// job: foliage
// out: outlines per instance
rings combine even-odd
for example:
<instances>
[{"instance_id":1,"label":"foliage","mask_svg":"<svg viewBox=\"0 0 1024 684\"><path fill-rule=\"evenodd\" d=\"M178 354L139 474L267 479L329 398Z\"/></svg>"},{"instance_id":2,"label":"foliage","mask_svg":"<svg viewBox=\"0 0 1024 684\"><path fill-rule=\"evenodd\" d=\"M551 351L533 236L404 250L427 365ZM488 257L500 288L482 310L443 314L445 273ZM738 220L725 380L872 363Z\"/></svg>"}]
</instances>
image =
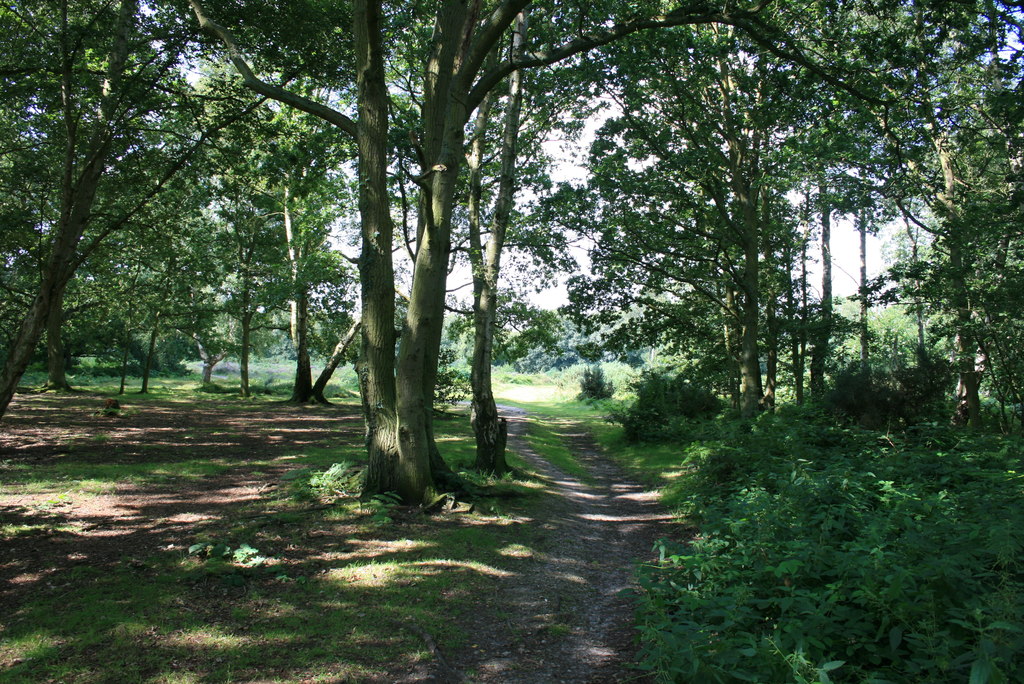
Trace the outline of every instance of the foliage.
<instances>
[{"instance_id":1,"label":"foliage","mask_svg":"<svg viewBox=\"0 0 1024 684\"><path fill-rule=\"evenodd\" d=\"M636 398L632 403L613 413L613 420L623 426L626 440L631 443L643 441L662 441L678 435L685 421L713 416L723 408L720 401L712 392L694 385L682 374L673 375L655 370L648 370L643 372L633 386Z\"/></svg>"},{"instance_id":2,"label":"foliage","mask_svg":"<svg viewBox=\"0 0 1024 684\"><path fill-rule=\"evenodd\" d=\"M866 369L857 364L851 365L835 376L833 389L825 398L826 405L837 415L867 427L883 427L897 424L906 426L926 420L937 418L945 407L949 392L951 370L947 361L921 354L916 365L904 368L882 369L871 367Z\"/></svg>"},{"instance_id":3,"label":"foliage","mask_svg":"<svg viewBox=\"0 0 1024 684\"><path fill-rule=\"evenodd\" d=\"M610 399L614 393L614 385L610 380L606 380L603 369L600 365L592 365L585 367L579 381L580 392L577 398L580 400L597 400Z\"/></svg>"},{"instance_id":4,"label":"foliage","mask_svg":"<svg viewBox=\"0 0 1024 684\"><path fill-rule=\"evenodd\" d=\"M298 469L285 474L284 479L291 482L292 495L299 499L310 500L318 500L357 496L362 488L363 470L346 461L331 464L328 469L320 471L309 468Z\"/></svg>"},{"instance_id":5,"label":"foliage","mask_svg":"<svg viewBox=\"0 0 1024 684\"><path fill-rule=\"evenodd\" d=\"M660 681L935 682L1008 682L1024 677L1024 566L1019 559L1024 540L1024 511L1019 507L1022 445L984 436L965 436L948 428L924 427L897 438L878 439L878 434L854 428L839 429L804 410L792 416L765 416L748 432L726 422L685 447L695 469L681 484L685 510L704 521L700 535L688 545L660 542L661 562L641 570L642 597L640 619L644 667L657 673Z\"/></svg>"},{"instance_id":6,"label":"foliage","mask_svg":"<svg viewBox=\"0 0 1024 684\"><path fill-rule=\"evenodd\" d=\"M435 409L440 406L452 406L466 400L471 392L470 378L465 371L455 366L456 352L449 348L443 348L440 353L438 361L438 367L434 398Z\"/></svg>"}]
</instances>

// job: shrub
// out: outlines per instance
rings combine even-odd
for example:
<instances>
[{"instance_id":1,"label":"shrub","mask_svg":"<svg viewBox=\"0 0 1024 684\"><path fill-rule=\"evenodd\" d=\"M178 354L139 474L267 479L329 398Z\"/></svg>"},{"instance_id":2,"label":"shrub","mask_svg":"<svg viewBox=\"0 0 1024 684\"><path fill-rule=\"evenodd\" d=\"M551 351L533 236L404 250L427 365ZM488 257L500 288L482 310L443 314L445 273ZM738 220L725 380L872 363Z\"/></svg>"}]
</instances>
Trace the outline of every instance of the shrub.
<instances>
[{"instance_id":1,"label":"shrub","mask_svg":"<svg viewBox=\"0 0 1024 684\"><path fill-rule=\"evenodd\" d=\"M858 364L851 365L836 375L833 388L825 398L826 405L837 415L865 426L878 428L895 424L906 426L933 419L943 409L951 382L950 365L943 360L922 355L915 366L893 370L865 369Z\"/></svg>"},{"instance_id":2,"label":"shrub","mask_svg":"<svg viewBox=\"0 0 1024 684\"><path fill-rule=\"evenodd\" d=\"M669 375L655 371L645 371L633 385L636 400L624 409L613 413L612 419L623 426L626 439L632 443L643 441L663 441L679 433L683 421L713 416L721 410L721 402L714 394L707 390L694 385L681 375Z\"/></svg>"},{"instance_id":3,"label":"shrub","mask_svg":"<svg viewBox=\"0 0 1024 684\"><path fill-rule=\"evenodd\" d=\"M640 570L643 593L639 618L643 666L665 682L1024 682L1024 576L1024 511L1019 504L1022 445L993 438L960 434L951 441L949 428L920 428L891 440L879 440L877 433L805 421L802 413L796 422L785 416L759 419L749 434L733 429L714 442L705 433L694 475L686 479L685 511L704 520L699 537L687 545L661 542L661 563Z\"/></svg>"},{"instance_id":4,"label":"shrub","mask_svg":"<svg viewBox=\"0 0 1024 684\"><path fill-rule=\"evenodd\" d=\"M466 372L455 367L456 353L452 348L445 348L440 351L435 389L434 406L435 410L441 406L454 405L466 400L471 395L471 385L469 376Z\"/></svg>"},{"instance_id":5,"label":"shrub","mask_svg":"<svg viewBox=\"0 0 1024 684\"><path fill-rule=\"evenodd\" d=\"M585 368L579 381L580 392L576 399L581 400L599 400L608 399L612 397L614 393L614 388L613 383L605 379L604 371L600 365L593 365Z\"/></svg>"}]
</instances>

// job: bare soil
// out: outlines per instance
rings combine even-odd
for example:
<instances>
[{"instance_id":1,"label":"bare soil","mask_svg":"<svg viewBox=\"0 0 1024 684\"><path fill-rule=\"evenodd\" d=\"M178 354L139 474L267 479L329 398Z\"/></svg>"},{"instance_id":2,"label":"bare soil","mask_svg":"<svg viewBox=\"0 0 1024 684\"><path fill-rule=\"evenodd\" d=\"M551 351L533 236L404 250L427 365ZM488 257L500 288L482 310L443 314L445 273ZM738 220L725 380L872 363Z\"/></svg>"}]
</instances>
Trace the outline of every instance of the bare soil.
<instances>
[{"instance_id":1,"label":"bare soil","mask_svg":"<svg viewBox=\"0 0 1024 684\"><path fill-rule=\"evenodd\" d=\"M68 458L100 464L173 463L208 458L228 466L217 474L191 478L173 477L166 483L117 483L98 493L27 492L24 486L0 486L0 523L42 525L43 532L6 538L0 547L0 615L13 615L31 592L59 590L62 572L81 564L115 567L187 543L204 524L214 525L264 496L290 466L286 458L298 448L330 445L340 439L361 440L361 422L350 408L279 405L239 409L238 404L211 400L198 403L146 402L133 408L128 398L123 417L103 416L104 398L93 394L19 396L0 425L0 483L18 482L35 468L45 468ZM502 412L510 418L510 446L546 479L557 497L529 523L535 532L530 555L493 593L479 597L479 610L462 625L472 635L466 645L451 652L427 633L416 633L435 655L432 660L415 665L397 664L389 676L372 681L449 681L521 683L645 681L634 667L636 651L630 595L636 563L651 560L654 540L671 533L672 517L658 505L655 495L630 480L583 433L568 435L573 450L590 475L585 482L561 472L530 449L523 436L529 419L524 411L505 408Z\"/></svg>"}]
</instances>

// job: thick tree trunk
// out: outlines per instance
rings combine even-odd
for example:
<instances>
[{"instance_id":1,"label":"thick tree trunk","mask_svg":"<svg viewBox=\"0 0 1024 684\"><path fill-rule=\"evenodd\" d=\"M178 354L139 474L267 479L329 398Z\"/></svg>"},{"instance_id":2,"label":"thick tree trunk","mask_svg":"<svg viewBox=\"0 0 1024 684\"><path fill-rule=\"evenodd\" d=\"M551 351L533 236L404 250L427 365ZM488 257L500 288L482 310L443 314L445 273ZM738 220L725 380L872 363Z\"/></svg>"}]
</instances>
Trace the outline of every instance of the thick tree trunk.
<instances>
[{"instance_id":1,"label":"thick tree trunk","mask_svg":"<svg viewBox=\"0 0 1024 684\"><path fill-rule=\"evenodd\" d=\"M110 122L113 118L129 47L129 38L138 9L138 0L122 0L119 10L118 23L112 48L108 56L105 78L97 111L98 123L84 150L78 147L77 129L80 103L72 97L74 77L71 54L62 45L62 81L66 95L63 112L68 131L65 151L61 197L60 219L56 226L49 259L39 289L12 342L0 378L0 418L5 413L42 334L53 303L61 301L67 284L77 268L76 249L86 229L111 147ZM80 168L77 163L80 158L86 160Z\"/></svg>"},{"instance_id":2,"label":"thick tree trunk","mask_svg":"<svg viewBox=\"0 0 1024 684\"><path fill-rule=\"evenodd\" d=\"M197 334L193 334L193 339L196 344L198 353L202 363L201 377L203 386L212 383L212 374L214 367L226 357L227 353L223 352L215 354L210 354L201 342Z\"/></svg>"},{"instance_id":3,"label":"thick tree trunk","mask_svg":"<svg viewBox=\"0 0 1024 684\"><path fill-rule=\"evenodd\" d=\"M954 309L956 368L958 373L957 404L951 421L955 424L977 428L981 426L980 386L983 369L976 363L979 349L971 329L973 313L967 281L967 251L963 243L963 221L956 201L957 183L953 161L949 151L947 136L934 130L933 144L944 178L944 189L937 197L944 226L943 240L948 252L951 272L950 287L950 298Z\"/></svg>"},{"instance_id":4,"label":"thick tree trunk","mask_svg":"<svg viewBox=\"0 0 1024 684\"><path fill-rule=\"evenodd\" d=\"M52 391L71 391L72 389L66 377L67 357L62 335L64 318L63 291L51 301L50 309L47 315L46 329L47 365L47 376L46 389Z\"/></svg>"},{"instance_id":5,"label":"thick tree trunk","mask_svg":"<svg viewBox=\"0 0 1024 684\"><path fill-rule=\"evenodd\" d=\"M51 288L45 282L25 316L9 349L2 373L0 373L0 417L5 412L14 396L19 381L28 365L40 339L45 325L51 292Z\"/></svg>"},{"instance_id":6,"label":"thick tree trunk","mask_svg":"<svg viewBox=\"0 0 1024 684\"><path fill-rule=\"evenodd\" d=\"M313 399L313 387L310 358L308 346L308 293L302 290L291 303L292 317L291 329L293 344L296 351L296 372L290 401L304 403Z\"/></svg>"},{"instance_id":7,"label":"thick tree trunk","mask_svg":"<svg viewBox=\"0 0 1024 684\"><path fill-rule=\"evenodd\" d=\"M432 485L428 463L408 462L398 450L398 419L396 408L394 303L394 276L392 256L393 223L391 218L387 175L388 127L388 94L385 82L384 57L381 41L381 10L379 0L354 0L353 12L358 98L359 201L362 245L359 260L362 313L360 357L357 366L366 430L368 461L364 495L395 491L408 503L421 502Z\"/></svg>"},{"instance_id":8,"label":"thick tree trunk","mask_svg":"<svg viewBox=\"0 0 1024 684\"><path fill-rule=\"evenodd\" d=\"M361 324L357 320L348 331L343 339L339 341L313 386L311 393L313 399L317 402L323 404L329 403L325 397L324 392L329 381L345 356L348 349L359 330Z\"/></svg>"}]
</instances>

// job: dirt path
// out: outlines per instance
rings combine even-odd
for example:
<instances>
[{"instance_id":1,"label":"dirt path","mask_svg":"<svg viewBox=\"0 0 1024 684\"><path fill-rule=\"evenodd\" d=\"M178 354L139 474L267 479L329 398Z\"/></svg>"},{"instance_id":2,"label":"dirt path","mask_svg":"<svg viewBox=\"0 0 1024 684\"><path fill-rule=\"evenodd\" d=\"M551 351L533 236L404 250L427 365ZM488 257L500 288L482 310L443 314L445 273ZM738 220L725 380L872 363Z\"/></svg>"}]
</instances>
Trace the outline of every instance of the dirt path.
<instances>
[{"instance_id":1,"label":"dirt path","mask_svg":"<svg viewBox=\"0 0 1024 684\"><path fill-rule=\"evenodd\" d=\"M543 549L535 555L535 565L512 579L504 594L496 595L486 608L490 621L477 625L473 648L450 659L465 681L538 684L548 682L581 683L647 681L632 665L636 661L630 590L636 563L653 558L653 541L670 533L672 518L658 503L655 494L628 480L620 469L599 452L587 434L570 434L572 452L589 473L588 483L566 474L535 453L524 439L527 412L503 406L503 413L509 416L510 445L550 482L558 495L556 506L545 511L544 518L533 522L544 529Z\"/></svg>"}]
</instances>

